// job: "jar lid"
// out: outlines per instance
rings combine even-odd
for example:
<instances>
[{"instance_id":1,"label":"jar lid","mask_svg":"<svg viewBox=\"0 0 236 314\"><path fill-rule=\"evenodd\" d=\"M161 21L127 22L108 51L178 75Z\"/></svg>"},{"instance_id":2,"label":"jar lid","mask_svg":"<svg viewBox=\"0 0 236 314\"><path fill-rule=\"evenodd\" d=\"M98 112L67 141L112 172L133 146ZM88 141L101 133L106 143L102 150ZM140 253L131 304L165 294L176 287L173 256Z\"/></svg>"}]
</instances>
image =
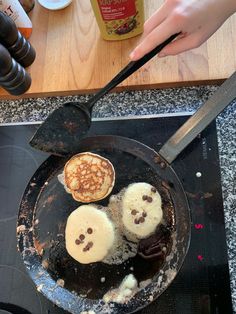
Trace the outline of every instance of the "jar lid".
<instances>
[{"instance_id":1,"label":"jar lid","mask_svg":"<svg viewBox=\"0 0 236 314\"><path fill-rule=\"evenodd\" d=\"M41 4L40 5L47 9L52 10L59 10L64 8L68 6L72 1L73 0L39 0L37 1Z\"/></svg>"}]
</instances>

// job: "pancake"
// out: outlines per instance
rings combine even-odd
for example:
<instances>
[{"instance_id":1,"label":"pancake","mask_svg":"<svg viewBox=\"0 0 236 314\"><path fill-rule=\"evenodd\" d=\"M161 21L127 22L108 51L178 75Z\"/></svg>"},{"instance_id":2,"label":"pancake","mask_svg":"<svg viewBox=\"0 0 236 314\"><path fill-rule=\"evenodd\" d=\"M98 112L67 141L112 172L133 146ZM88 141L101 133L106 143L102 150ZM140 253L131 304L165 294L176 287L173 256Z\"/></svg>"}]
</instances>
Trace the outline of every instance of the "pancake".
<instances>
[{"instance_id":1,"label":"pancake","mask_svg":"<svg viewBox=\"0 0 236 314\"><path fill-rule=\"evenodd\" d=\"M99 155L88 152L84 152L76 155L71 158L66 164L64 168L64 180L67 191L71 193L74 199L81 202L86 203L97 201L102 199L109 195L113 188L115 180L115 172L113 166L111 162L105 158Z\"/></svg>"},{"instance_id":2,"label":"pancake","mask_svg":"<svg viewBox=\"0 0 236 314\"><path fill-rule=\"evenodd\" d=\"M115 240L115 234L113 224L108 217L106 213L100 210L94 205L82 205L72 212L68 217L66 226L65 235L66 247L67 251L74 259L83 264L87 264L97 262L103 260L107 256L109 252L112 247Z\"/></svg>"},{"instance_id":3,"label":"pancake","mask_svg":"<svg viewBox=\"0 0 236 314\"><path fill-rule=\"evenodd\" d=\"M129 185L125 191L123 195L121 203L122 211L122 220L125 230L132 234L131 235L132 240L134 235L137 239L142 239L147 237L154 232L158 224L161 222L163 214L161 206L162 204L160 195L155 187L147 183L140 182L138 183L134 183Z\"/></svg>"}]
</instances>

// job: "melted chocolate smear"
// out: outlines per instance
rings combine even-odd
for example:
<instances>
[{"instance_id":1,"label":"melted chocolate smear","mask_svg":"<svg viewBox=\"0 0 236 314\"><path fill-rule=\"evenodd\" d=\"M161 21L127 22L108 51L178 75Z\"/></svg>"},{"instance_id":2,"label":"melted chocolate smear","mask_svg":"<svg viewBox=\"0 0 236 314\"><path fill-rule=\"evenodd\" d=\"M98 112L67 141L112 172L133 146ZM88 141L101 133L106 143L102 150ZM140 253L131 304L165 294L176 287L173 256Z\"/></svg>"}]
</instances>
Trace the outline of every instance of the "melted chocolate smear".
<instances>
[{"instance_id":1,"label":"melted chocolate smear","mask_svg":"<svg viewBox=\"0 0 236 314\"><path fill-rule=\"evenodd\" d=\"M163 225L161 225L157 227L155 234L154 234L149 237L145 239L142 239L139 243L138 250L138 254L145 259L153 259L151 258L159 259L163 259L163 261L171 249L172 243L171 234L171 230L167 227Z\"/></svg>"}]
</instances>

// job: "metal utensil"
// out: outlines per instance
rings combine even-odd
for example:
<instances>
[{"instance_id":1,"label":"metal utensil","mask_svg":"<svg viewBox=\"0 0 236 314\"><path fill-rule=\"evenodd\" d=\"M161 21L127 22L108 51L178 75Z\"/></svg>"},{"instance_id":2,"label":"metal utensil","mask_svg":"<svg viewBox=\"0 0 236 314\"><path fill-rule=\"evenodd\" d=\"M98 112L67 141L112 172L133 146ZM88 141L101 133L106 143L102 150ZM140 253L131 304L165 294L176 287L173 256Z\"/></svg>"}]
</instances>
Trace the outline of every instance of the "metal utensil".
<instances>
[{"instance_id":1,"label":"metal utensil","mask_svg":"<svg viewBox=\"0 0 236 314\"><path fill-rule=\"evenodd\" d=\"M159 153L168 163L172 163L175 159L194 138L202 131L236 98L236 70L219 88L196 112L191 118L187 120L184 124L163 146L160 150Z\"/></svg>"},{"instance_id":2,"label":"metal utensil","mask_svg":"<svg viewBox=\"0 0 236 314\"><path fill-rule=\"evenodd\" d=\"M178 33L173 35L139 60L131 62L123 69L104 87L97 93L86 103L70 102L66 103L61 107L52 112L36 132L30 141L30 145L37 149L57 155L64 155L71 154L77 151L79 142L87 133L90 127L91 123L92 109L95 103L116 86L123 81L141 67L164 48L167 45L177 37L181 33Z\"/></svg>"}]
</instances>

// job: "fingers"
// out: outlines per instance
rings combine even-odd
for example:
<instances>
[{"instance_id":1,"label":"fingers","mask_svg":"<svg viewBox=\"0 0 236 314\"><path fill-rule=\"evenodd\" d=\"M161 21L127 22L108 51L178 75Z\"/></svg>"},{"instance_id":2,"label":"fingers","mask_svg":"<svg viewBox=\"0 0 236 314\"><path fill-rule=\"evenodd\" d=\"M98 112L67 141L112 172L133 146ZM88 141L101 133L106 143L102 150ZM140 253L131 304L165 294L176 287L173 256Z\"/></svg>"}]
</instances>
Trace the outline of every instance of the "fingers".
<instances>
[{"instance_id":1,"label":"fingers","mask_svg":"<svg viewBox=\"0 0 236 314\"><path fill-rule=\"evenodd\" d=\"M172 35L177 32L178 32L173 24L169 22L168 17L166 20L157 27L152 30L142 41L133 51L130 55L131 61L135 61L139 59L156 47L163 42Z\"/></svg>"},{"instance_id":2,"label":"fingers","mask_svg":"<svg viewBox=\"0 0 236 314\"><path fill-rule=\"evenodd\" d=\"M176 55L185 51L190 50L194 48L197 48L202 43L199 38L200 38L198 33L194 33L192 34L191 34L176 40L171 43L164 48L163 49L158 55L160 57L162 57L170 55Z\"/></svg>"},{"instance_id":3,"label":"fingers","mask_svg":"<svg viewBox=\"0 0 236 314\"><path fill-rule=\"evenodd\" d=\"M146 38L148 35L150 33L163 22L166 18L168 14L168 9L166 3L166 1L145 23L144 26L144 30L143 34L141 38L141 42L134 50L136 51L131 52L130 57L132 61L138 60L140 58L145 54L141 53L141 51L143 48L143 40L145 45L146 39ZM147 54L147 52L149 51L145 50Z\"/></svg>"},{"instance_id":4,"label":"fingers","mask_svg":"<svg viewBox=\"0 0 236 314\"><path fill-rule=\"evenodd\" d=\"M200 0L166 0L159 10L153 14L153 16L145 23L144 34L139 44L130 55L131 60L135 61L141 58L146 54L159 45L172 35L181 32L181 35L163 49L159 54L160 57L170 55L175 55L188 50L198 47L212 35L220 26L225 21L225 15L222 20L221 13L223 1L217 1L221 4L217 10L217 4L210 0L198 1ZM209 18L209 16L214 16L215 18Z\"/></svg>"},{"instance_id":5,"label":"fingers","mask_svg":"<svg viewBox=\"0 0 236 314\"><path fill-rule=\"evenodd\" d=\"M168 14L168 11L166 3L165 3L144 23L144 31L143 36L145 36L150 33L150 32L164 21Z\"/></svg>"}]
</instances>

